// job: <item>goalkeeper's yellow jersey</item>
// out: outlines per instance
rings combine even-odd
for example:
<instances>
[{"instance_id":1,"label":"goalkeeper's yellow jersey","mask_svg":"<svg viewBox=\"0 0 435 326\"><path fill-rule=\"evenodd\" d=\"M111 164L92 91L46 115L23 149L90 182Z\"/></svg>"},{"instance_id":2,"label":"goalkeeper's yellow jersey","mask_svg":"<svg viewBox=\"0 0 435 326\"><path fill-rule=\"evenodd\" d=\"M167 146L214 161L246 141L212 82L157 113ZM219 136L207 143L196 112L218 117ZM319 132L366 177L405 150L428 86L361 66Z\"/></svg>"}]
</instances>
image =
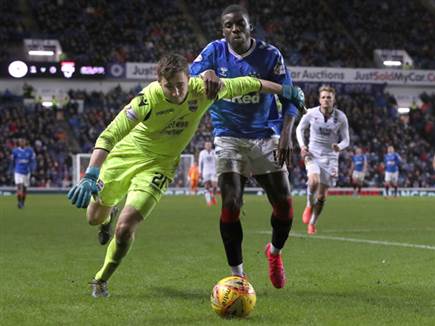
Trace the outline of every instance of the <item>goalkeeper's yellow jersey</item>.
<instances>
[{"instance_id":1,"label":"goalkeeper's yellow jersey","mask_svg":"<svg viewBox=\"0 0 435 326\"><path fill-rule=\"evenodd\" d=\"M129 143L148 156L153 155L171 157L178 157L191 140L204 114L214 101L207 98L203 80L192 76L189 80L187 96L183 103L179 104L170 103L165 97L159 82L153 82L146 87L127 105L120 112L99 137L96 142L95 148L101 148L110 151L120 145ZM216 100L224 98L231 98L254 92L258 92L261 88L261 84L258 79L251 77L239 77L231 79L221 79L224 85L219 92Z\"/></svg>"}]
</instances>

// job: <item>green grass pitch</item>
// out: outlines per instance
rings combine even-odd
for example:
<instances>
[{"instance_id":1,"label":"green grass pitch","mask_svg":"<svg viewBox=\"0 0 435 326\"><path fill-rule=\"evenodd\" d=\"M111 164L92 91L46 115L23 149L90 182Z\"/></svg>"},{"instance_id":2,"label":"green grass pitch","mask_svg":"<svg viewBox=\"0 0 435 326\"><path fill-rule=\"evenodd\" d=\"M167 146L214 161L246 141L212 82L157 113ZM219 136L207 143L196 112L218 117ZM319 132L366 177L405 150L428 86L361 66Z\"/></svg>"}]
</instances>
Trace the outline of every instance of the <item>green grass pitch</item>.
<instances>
[{"instance_id":1,"label":"green grass pitch","mask_svg":"<svg viewBox=\"0 0 435 326\"><path fill-rule=\"evenodd\" d=\"M319 233L313 237L307 237L300 218L305 199L301 197L295 198L295 218L292 234L283 253L288 280L287 286L280 290L273 288L269 281L263 249L270 237L270 208L264 196L246 196L243 216L245 269L257 293L257 306L250 316L243 320L225 320L218 317L210 308L209 298L212 287L220 279L229 275L218 228L219 207L207 208L202 197L165 197L155 211L140 227L133 248L109 282L110 298L92 299L88 283L103 262L105 248L97 243L96 228L87 225L83 211L70 206L64 195L29 195L25 210L17 210L14 196L0 198L0 325L231 325L235 324L260 325L435 325L435 200L431 198L402 198L385 200L381 198L330 197L318 225Z\"/></svg>"}]
</instances>

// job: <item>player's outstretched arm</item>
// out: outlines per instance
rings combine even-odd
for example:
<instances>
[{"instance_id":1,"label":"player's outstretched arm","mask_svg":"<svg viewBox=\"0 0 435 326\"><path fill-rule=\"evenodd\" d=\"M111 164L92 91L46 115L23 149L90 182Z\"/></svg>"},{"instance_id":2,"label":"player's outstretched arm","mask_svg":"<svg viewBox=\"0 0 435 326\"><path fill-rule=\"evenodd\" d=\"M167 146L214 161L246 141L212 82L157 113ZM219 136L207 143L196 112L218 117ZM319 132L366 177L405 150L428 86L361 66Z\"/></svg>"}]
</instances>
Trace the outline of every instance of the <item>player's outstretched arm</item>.
<instances>
[{"instance_id":1,"label":"player's outstretched arm","mask_svg":"<svg viewBox=\"0 0 435 326\"><path fill-rule=\"evenodd\" d=\"M200 74L200 76L203 80L205 85L206 94L209 99L214 99L216 98L219 91L222 86L222 83L220 79L216 74L214 70L210 69L207 70Z\"/></svg>"},{"instance_id":2,"label":"player's outstretched arm","mask_svg":"<svg viewBox=\"0 0 435 326\"><path fill-rule=\"evenodd\" d=\"M289 100L301 110L305 111L305 97L303 92L299 87L286 84L280 84L270 81L249 77L236 77L238 78L226 79L221 79L222 83L218 95L217 99L230 98L251 93L260 91L264 93L270 93L280 95Z\"/></svg>"},{"instance_id":3,"label":"player's outstretched arm","mask_svg":"<svg viewBox=\"0 0 435 326\"><path fill-rule=\"evenodd\" d=\"M280 84L273 82L265 80L260 79L261 85L262 86L261 91L267 93L271 93L275 94L280 95L289 100L297 107L300 112L304 113L306 112L305 103L305 97L304 93L301 88L292 85L286 84Z\"/></svg>"}]
</instances>

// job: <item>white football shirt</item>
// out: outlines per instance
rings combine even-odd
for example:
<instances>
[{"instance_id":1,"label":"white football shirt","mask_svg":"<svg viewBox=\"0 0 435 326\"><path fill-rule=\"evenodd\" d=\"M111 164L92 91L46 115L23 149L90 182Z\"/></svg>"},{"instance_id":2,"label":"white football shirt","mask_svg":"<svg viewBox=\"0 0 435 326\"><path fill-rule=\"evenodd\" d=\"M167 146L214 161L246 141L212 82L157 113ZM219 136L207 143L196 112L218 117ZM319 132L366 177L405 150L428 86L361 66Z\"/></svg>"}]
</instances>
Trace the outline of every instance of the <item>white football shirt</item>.
<instances>
[{"instance_id":1,"label":"white football shirt","mask_svg":"<svg viewBox=\"0 0 435 326\"><path fill-rule=\"evenodd\" d=\"M339 153L333 151L332 144L337 143L341 151L349 145L349 130L347 117L343 112L335 108L333 111L331 116L325 122L325 117L320 110L320 106L309 109L307 113L302 118L296 130L297 141L298 141L300 147L307 145L305 141L304 133L307 128L309 128L309 141L308 146L309 152L316 156L334 156L338 158Z\"/></svg>"}]
</instances>

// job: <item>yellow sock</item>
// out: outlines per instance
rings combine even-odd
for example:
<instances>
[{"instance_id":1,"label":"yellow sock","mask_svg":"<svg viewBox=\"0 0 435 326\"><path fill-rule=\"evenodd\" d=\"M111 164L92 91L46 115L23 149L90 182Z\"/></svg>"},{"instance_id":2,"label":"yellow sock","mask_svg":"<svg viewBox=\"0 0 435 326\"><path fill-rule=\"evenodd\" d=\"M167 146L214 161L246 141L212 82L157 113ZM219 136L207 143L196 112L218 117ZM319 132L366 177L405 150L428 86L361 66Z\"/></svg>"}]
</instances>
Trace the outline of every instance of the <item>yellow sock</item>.
<instances>
[{"instance_id":1,"label":"yellow sock","mask_svg":"<svg viewBox=\"0 0 435 326\"><path fill-rule=\"evenodd\" d=\"M97 280L102 280L107 281L111 276L117 268L121 262L122 258L127 255L131 246L133 242L133 239L124 244L119 243L114 236L107 249L104 263L101 269L96 273L95 278Z\"/></svg>"}]
</instances>

